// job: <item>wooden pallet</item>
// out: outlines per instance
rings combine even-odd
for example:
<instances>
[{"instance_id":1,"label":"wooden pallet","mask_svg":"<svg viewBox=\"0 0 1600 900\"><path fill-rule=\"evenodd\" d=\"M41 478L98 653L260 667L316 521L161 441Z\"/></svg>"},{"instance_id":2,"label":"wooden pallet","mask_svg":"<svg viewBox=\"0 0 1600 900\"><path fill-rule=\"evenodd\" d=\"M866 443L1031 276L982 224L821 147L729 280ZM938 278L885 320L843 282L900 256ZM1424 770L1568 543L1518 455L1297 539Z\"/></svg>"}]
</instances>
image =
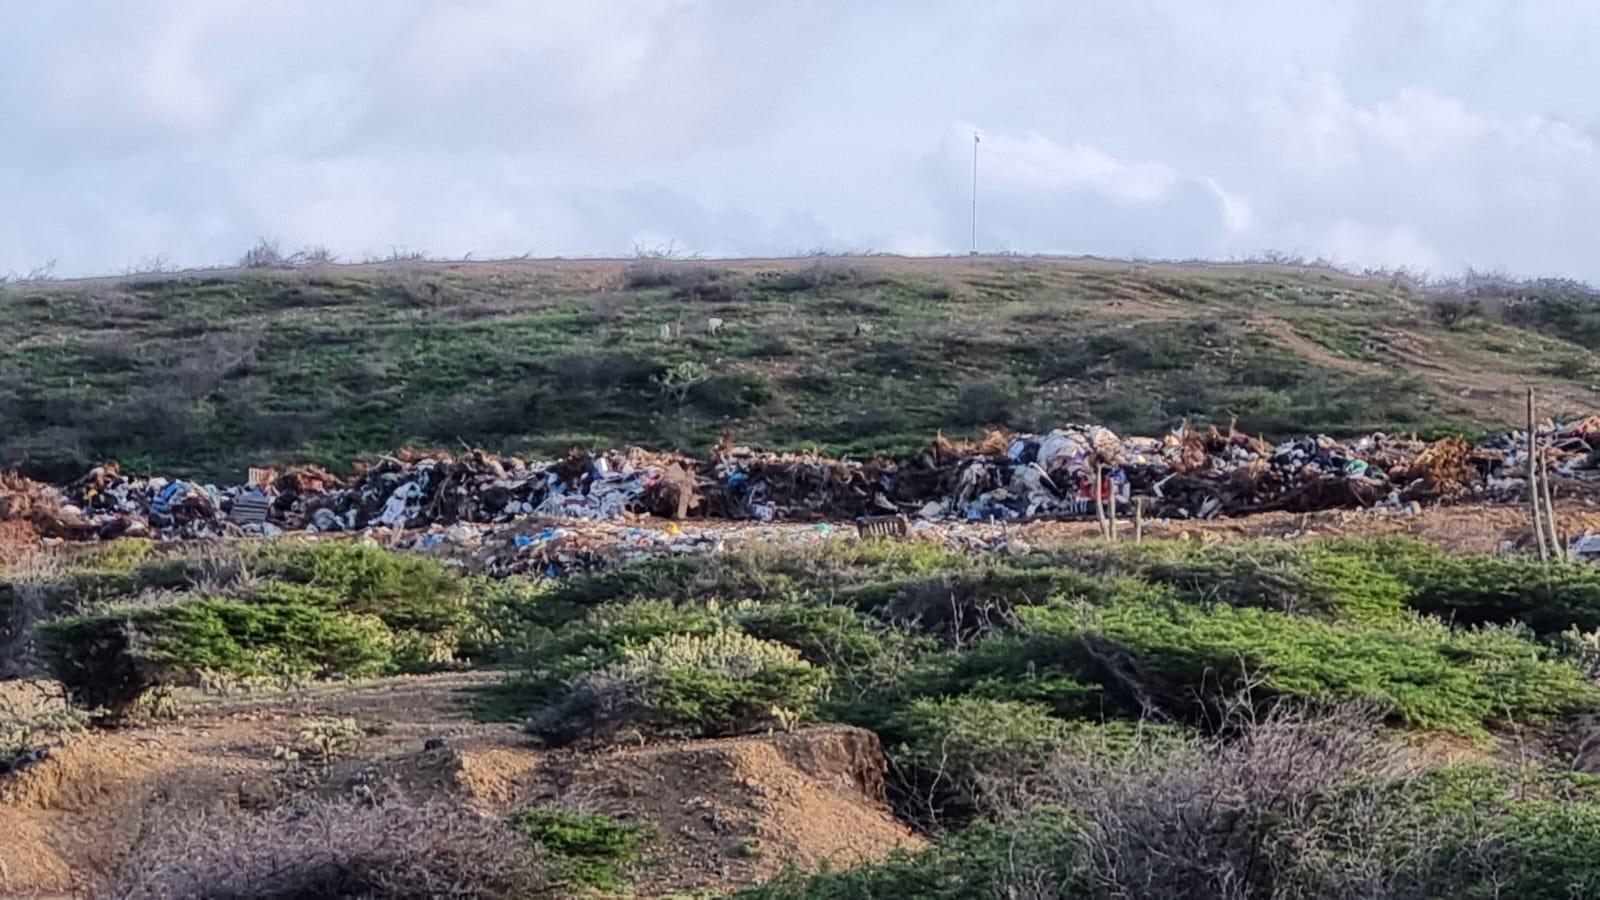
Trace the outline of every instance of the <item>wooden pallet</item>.
<instances>
[{"instance_id":1,"label":"wooden pallet","mask_svg":"<svg viewBox=\"0 0 1600 900\"><path fill-rule=\"evenodd\" d=\"M906 538L911 532L909 520L904 515L892 515L857 520L858 535L863 538Z\"/></svg>"}]
</instances>

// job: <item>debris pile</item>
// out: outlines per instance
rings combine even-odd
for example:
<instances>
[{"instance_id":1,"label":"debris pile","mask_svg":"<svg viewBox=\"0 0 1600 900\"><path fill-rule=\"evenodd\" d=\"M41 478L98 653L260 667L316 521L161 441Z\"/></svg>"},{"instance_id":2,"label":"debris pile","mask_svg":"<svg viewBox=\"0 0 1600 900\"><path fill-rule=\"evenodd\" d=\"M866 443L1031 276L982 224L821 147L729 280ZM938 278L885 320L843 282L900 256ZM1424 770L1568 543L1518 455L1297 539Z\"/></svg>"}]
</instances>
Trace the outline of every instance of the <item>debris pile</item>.
<instances>
[{"instance_id":1,"label":"debris pile","mask_svg":"<svg viewBox=\"0 0 1600 900\"><path fill-rule=\"evenodd\" d=\"M762 453L724 441L705 459L633 449L599 454L576 451L558 460L536 462L476 450L462 455L407 451L362 465L348 481L316 467L251 470L245 484L223 488L184 480L124 475L115 464L101 465L61 491L11 476L0 481L0 520L26 518L44 535L76 539L130 535L198 539L234 533L401 531L440 527L581 519L617 521L635 515L768 522L833 522L889 515L926 520L1004 521L1123 514L1136 501L1145 515L1196 520L1278 510L1295 512L1474 499L1514 499L1525 489L1526 434L1510 433L1473 446L1458 438L1428 441L1378 434L1344 442L1319 435L1272 444L1234 429L1182 427L1162 437L1122 437L1101 426L1082 424L1031 436L992 432L975 444L938 439L912 459L834 459L811 453ZM1576 485L1583 473L1600 465L1600 416L1546 427L1538 434L1556 472ZM575 538L556 529L528 546Z\"/></svg>"}]
</instances>

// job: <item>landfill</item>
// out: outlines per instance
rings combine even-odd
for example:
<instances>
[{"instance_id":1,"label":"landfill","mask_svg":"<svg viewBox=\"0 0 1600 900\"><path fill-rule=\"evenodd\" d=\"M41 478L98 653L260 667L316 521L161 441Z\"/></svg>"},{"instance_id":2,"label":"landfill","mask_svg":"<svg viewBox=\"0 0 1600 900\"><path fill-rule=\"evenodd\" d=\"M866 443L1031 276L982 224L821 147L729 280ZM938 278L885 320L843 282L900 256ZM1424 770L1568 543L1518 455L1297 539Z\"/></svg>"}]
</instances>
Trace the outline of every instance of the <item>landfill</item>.
<instances>
[{"instance_id":1,"label":"landfill","mask_svg":"<svg viewBox=\"0 0 1600 900\"><path fill-rule=\"evenodd\" d=\"M1347 441L1314 435L1273 444L1235 429L1181 427L1161 437L1124 437L1098 425L1072 425L1041 434L989 433L977 442L956 442L941 436L913 458L839 459L812 453L770 453L722 442L702 458L632 449L602 453L574 452L556 460L532 461L480 451L461 453L403 451L359 465L348 479L314 466L251 470L243 484L225 486L123 472L114 462L97 467L70 484L48 487L8 473L0 483L0 520L23 519L44 536L77 541L132 536L185 539L292 532L339 533L384 529L395 532L515 523L614 522L638 518L726 520L749 523L840 523L886 517L933 522L1014 522L1139 514L1166 519L1205 519L1280 510L1294 512L1448 502L1514 500L1525 494L1528 435L1514 431L1472 445L1457 437L1428 441L1379 433ZM1563 491L1600 483L1600 422L1600 416L1541 426L1535 437Z\"/></svg>"}]
</instances>

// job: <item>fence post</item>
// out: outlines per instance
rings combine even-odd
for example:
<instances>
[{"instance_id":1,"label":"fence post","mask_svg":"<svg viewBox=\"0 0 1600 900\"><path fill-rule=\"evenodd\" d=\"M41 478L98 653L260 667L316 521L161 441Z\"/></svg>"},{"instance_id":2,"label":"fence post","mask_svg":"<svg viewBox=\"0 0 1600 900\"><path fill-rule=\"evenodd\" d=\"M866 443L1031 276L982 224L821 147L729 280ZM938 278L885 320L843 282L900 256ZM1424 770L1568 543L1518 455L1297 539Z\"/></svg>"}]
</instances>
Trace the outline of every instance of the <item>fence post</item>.
<instances>
[{"instance_id":1,"label":"fence post","mask_svg":"<svg viewBox=\"0 0 1600 900\"><path fill-rule=\"evenodd\" d=\"M1540 561L1548 561L1549 553L1544 526L1540 512L1540 494L1538 474L1538 457L1535 427L1535 399L1533 387L1528 387L1527 392L1527 481L1531 520Z\"/></svg>"}]
</instances>

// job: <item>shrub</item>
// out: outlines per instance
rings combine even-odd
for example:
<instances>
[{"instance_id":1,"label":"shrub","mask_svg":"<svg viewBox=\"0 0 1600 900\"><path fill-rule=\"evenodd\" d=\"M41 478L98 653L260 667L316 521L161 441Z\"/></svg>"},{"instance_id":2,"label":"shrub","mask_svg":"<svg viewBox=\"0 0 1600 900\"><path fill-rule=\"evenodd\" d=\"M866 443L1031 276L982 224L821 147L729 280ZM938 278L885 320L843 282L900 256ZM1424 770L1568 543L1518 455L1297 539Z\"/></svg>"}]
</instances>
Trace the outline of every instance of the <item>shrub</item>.
<instances>
[{"instance_id":1,"label":"shrub","mask_svg":"<svg viewBox=\"0 0 1600 900\"><path fill-rule=\"evenodd\" d=\"M1018 567L994 565L974 565L914 578L890 578L866 586L841 592L841 601L850 603L878 618L937 637L947 646L960 646L987 633L1010 628L1014 623L1013 612L1017 607L1035 605L1066 598L1105 598L1114 588L1076 570L1054 566Z\"/></svg>"},{"instance_id":2,"label":"shrub","mask_svg":"<svg viewBox=\"0 0 1600 900\"><path fill-rule=\"evenodd\" d=\"M960 426L1014 426L1019 424L1020 410L1024 403L1028 386L1019 382L990 380L967 382L959 387L951 412L951 423Z\"/></svg>"},{"instance_id":3,"label":"shrub","mask_svg":"<svg viewBox=\"0 0 1600 900\"><path fill-rule=\"evenodd\" d=\"M740 733L774 725L787 727L812 715L828 680L826 673L804 661L794 649L725 629L705 636L676 634L661 636L640 647L625 647L620 660L579 678L533 722L534 731L554 743L566 743L586 733L603 740L629 728L647 735L713 736Z\"/></svg>"},{"instance_id":4,"label":"shrub","mask_svg":"<svg viewBox=\"0 0 1600 900\"><path fill-rule=\"evenodd\" d=\"M509 821L512 829L551 855L556 880L568 887L614 892L623 886L644 847L657 836L657 829L651 824L624 824L602 815L582 814L555 807L537 806L523 809L511 814Z\"/></svg>"},{"instance_id":5,"label":"shrub","mask_svg":"<svg viewBox=\"0 0 1600 900\"><path fill-rule=\"evenodd\" d=\"M111 885L110 895L135 900L202 896L219 900L287 900L315 897L384 900L424 900L437 897L482 898L541 896L551 889L550 866L540 853L503 823L472 810L441 801L418 801L392 794L375 804L349 799L307 801L260 814L230 807L201 812L160 808L147 816L141 839Z\"/></svg>"},{"instance_id":6,"label":"shrub","mask_svg":"<svg viewBox=\"0 0 1600 900\"><path fill-rule=\"evenodd\" d=\"M121 711L157 682L187 679L202 671L216 671L244 677L283 676L356 676L380 674L392 663L392 635L377 618L338 613L303 604L251 603L204 599L164 607L61 619L39 626L52 670L79 703Z\"/></svg>"},{"instance_id":7,"label":"shrub","mask_svg":"<svg viewBox=\"0 0 1600 900\"><path fill-rule=\"evenodd\" d=\"M1105 712L1108 699L1101 685L1078 678L1063 668L1067 664L1044 643L1013 635L990 635L967 651L947 653L929 657L909 679L911 691L926 695L968 695L996 700L1006 700L1045 704L1056 715L1068 718L1097 716Z\"/></svg>"},{"instance_id":8,"label":"shrub","mask_svg":"<svg viewBox=\"0 0 1600 900\"><path fill-rule=\"evenodd\" d=\"M295 752L301 757L312 761L326 763L337 758L352 756L358 751L366 736L360 725L352 718L317 717L300 721Z\"/></svg>"},{"instance_id":9,"label":"shrub","mask_svg":"<svg viewBox=\"0 0 1600 900\"><path fill-rule=\"evenodd\" d=\"M1280 706L1258 713L1247 697L1229 707L1228 724L1212 737L1176 738L1134 744L1081 742L1040 763L1035 778L991 787L986 793L990 811L1003 819L1019 819L1028 831L1031 812L1065 810L1068 840L1079 847L1083 895L1095 897L1152 896L1179 898L1329 896L1351 897L1384 895L1365 884L1329 880L1322 892L1305 890L1288 872L1298 867L1324 865L1322 835L1342 825L1357 833L1372 822L1348 818L1319 800L1381 764L1389 755L1372 716L1357 706L1304 712Z\"/></svg>"},{"instance_id":10,"label":"shrub","mask_svg":"<svg viewBox=\"0 0 1600 900\"><path fill-rule=\"evenodd\" d=\"M745 604L733 610L733 618L743 632L757 638L782 643L797 649L807 661L834 671L849 671L872 667L905 642L900 634L872 624L850 607L796 602Z\"/></svg>"},{"instance_id":11,"label":"shrub","mask_svg":"<svg viewBox=\"0 0 1600 900\"><path fill-rule=\"evenodd\" d=\"M1010 900L1017 897L1081 897L1079 843L1063 815L1042 809L1023 822L1005 826L980 820L919 852L894 851L885 860L844 870L825 869L813 874L790 867L765 884L733 894L739 900L880 900L884 898L925 898L929 900Z\"/></svg>"},{"instance_id":12,"label":"shrub","mask_svg":"<svg viewBox=\"0 0 1600 900\"><path fill-rule=\"evenodd\" d=\"M465 627L470 616L461 579L437 560L394 552L371 544L336 541L325 541L307 544L266 544L252 562L257 575L270 579L280 579L332 592L343 611L376 616L392 628L434 633Z\"/></svg>"},{"instance_id":13,"label":"shrub","mask_svg":"<svg viewBox=\"0 0 1600 900\"><path fill-rule=\"evenodd\" d=\"M1384 888L1390 896L1562 898L1595 895L1600 888L1600 783L1590 776L1533 765L1498 768L1485 765L1450 765L1438 769L1395 774L1359 775L1320 798L1326 809L1321 826L1306 836L1321 852L1286 870L1304 895L1325 895L1337 887L1349 888L1349 875L1365 871L1370 889Z\"/></svg>"},{"instance_id":14,"label":"shrub","mask_svg":"<svg viewBox=\"0 0 1600 900\"><path fill-rule=\"evenodd\" d=\"M1375 549L1379 562L1410 587L1409 603L1413 608L1463 624L1522 622L1541 635L1553 635L1572 627L1586 631L1600 628L1600 571L1588 564L1564 561L1544 563L1529 559L1503 558L1479 555L1449 556L1430 547Z\"/></svg>"},{"instance_id":15,"label":"shrub","mask_svg":"<svg viewBox=\"0 0 1600 900\"><path fill-rule=\"evenodd\" d=\"M568 683L621 660L629 647L639 647L657 638L670 635L708 635L727 627L727 615L709 606L677 605L670 602L640 600L597 607L582 618L533 641L527 654L530 662L528 677L520 686L532 705L547 702L562 691Z\"/></svg>"},{"instance_id":16,"label":"shrub","mask_svg":"<svg viewBox=\"0 0 1600 900\"><path fill-rule=\"evenodd\" d=\"M714 416L734 416L747 415L772 403L777 396L770 382L760 375L742 372L716 374L692 385L687 392L687 401L694 408L707 415Z\"/></svg>"},{"instance_id":17,"label":"shrub","mask_svg":"<svg viewBox=\"0 0 1600 900\"><path fill-rule=\"evenodd\" d=\"M1364 700L1378 703L1397 720L1416 727L1445 729L1468 735L1482 735L1486 726L1508 722L1537 723L1595 704L1598 694L1578 669L1512 631L1488 628L1458 634L1438 622L1414 618L1390 624L1331 623L1259 609L1158 607L1119 604L1103 610L1023 610L1022 615L1035 629L1035 653L1066 661L1069 669L1091 678L1144 709L1171 714L1201 714L1240 685L1255 685L1265 694L1323 700Z\"/></svg>"},{"instance_id":18,"label":"shrub","mask_svg":"<svg viewBox=\"0 0 1600 900\"><path fill-rule=\"evenodd\" d=\"M1409 595L1410 586L1362 553L1348 552L1339 545L1255 541L1210 545L1171 541L1155 541L1131 545L1075 546L1057 554L1063 561L1101 575L1125 574L1175 589L1179 597L1194 604L1215 602L1333 618L1380 620L1399 618Z\"/></svg>"},{"instance_id":19,"label":"shrub","mask_svg":"<svg viewBox=\"0 0 1600 900\"><path fill-rule=\"evenodd\" d=\"M1070 728L1043 705L972 697L945 699L920 698L890 717L885 736L897 742L889 749L902 796L919 806L911 811L917 818L932 824L966 821L976 809L981 779L1024 780L1037 771L1037 766L1065 743Z\"/></svg>"},{"instance_id":20,"label":"shrub","mask_svg":"<svg viewBox=\"0 0 1600 900\"><path fill-rule=\"evenodd\" d=\"M65 737L86 730L94 715L66 704L62 697L53 697L43 684L12 680L4 686L10 690L0 691L0 776L42 759L51 747L60 743ZM32 684L36 696L25 700L21 687Z\"/></svg>"}]
</instances>

